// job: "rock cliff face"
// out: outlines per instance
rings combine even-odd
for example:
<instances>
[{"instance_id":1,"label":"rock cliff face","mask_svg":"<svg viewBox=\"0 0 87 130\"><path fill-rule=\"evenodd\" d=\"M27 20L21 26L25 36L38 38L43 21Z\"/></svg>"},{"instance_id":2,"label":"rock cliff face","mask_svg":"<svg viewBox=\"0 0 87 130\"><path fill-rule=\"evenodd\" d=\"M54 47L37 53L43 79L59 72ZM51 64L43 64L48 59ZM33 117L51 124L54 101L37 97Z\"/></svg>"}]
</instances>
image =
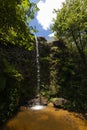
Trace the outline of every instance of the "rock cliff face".
<instances>
[{"instance_id":1,"label":"rock cliff face","mask_svg":"<svg viewBox=\"0 0 87 130\"><path fill-rule=\"evenodd\" d=\"M2 74L5 70L6 71L5 65L2 64L6 64L9 63L8 69L13 68L15 68L16 71L22 75L23 79L21 83L21 95L22 93L21 97L22 95L21 99L22 98L21 100L20 98L21 102L25 102L22 100L27 100L27 98L30 98L35 95L36 83L36 67L35 54L35 50L28 51L24 46L14 45L10 43L4 44L5 43L0 43L0 64L1 62L0 67L1 65L0 70L0 75L2 71ZM8 83L9 81L8 82L6 78L5 76L6 82L7 85L7 81ZM8 63L4 63L4 59L6 62ZM3 94L4 92L5 94L4 90L3 88ZM2 91L0 91L1 92L2 94ZM4 77L5 75L6 75L5 73ZM0 84L2 84L1 82ZM32 87L33 85L33 89Z\"/></svg>"},{"instance_id":2,"label":"rock cliff face","mask_svg":"<svg viewBox=\"0 0 87 130\"><path fill-rule=\"evenodd\" d=\"M54 40L56 41L53 41L49 43L48 43L50 47L56 46L60 48L61 49L65 49L66 47L63 41L58 40Z\"/></svg>"},{"instance_id":3,"label":"rock cliff face","mask_svg":"<svg viewBox=\"0 0 87 130\"><path fill-rule=\"evenodd\" d=\"M10 43L0 43L0 60L2 64L3 59L7 59L6 60L9 64L11 66L21 74L22 74L23 78L23 80L21 86L23 90L22 93L23 97L21 98L26 97L26 99L31 98L33 98L35 95L35 89L37 88L36 83L37 85L36 72L36 56L35 43L33 43L34 49L30 51L27 50L24 46L14 45ZM41 69L40 73L41 83L41 89L48 91L50 89L49 86L56 86L57 82L58 81L55 81L57 75L57 71L58 65L56 61L56 60L59 56L58 52L58 49L62 49L61 50L66 48L63 42L61 41L54 41L50 43L47 43L47 40L43 37L38 37L39 46L40 58L40 65ZM0 72L5 69L3 65L1 64L0 65ZM54 74L53 76L53 72L55 72ZM56 49L54 48L57 47ZM52 91L54 91L53 89ZM20 99L22 100L24 99Z\"/></svg>"},{"instance_id":4,"label":"rock cliff face","mask_svg":"<svg viewBox=\"0 0 87 130\"><path fill-rule=\"evenodd\" d=\"M48 91L50 91L50 94L47 96L55 96L57 94L58 90L58 80L59 76L58 78L60 66L61 64L59 62L61 58L63 61L66 55L66 52L67 48L64 42L59 40L54 41L50 42L47 42L46 39L42 38L44 37L39 37L38 40L39 44L38 42L39 47L40 57L40 72L41 76L40 74L41 78L40 76L41 80L41 90Z\"/></svg>"}]
</instances>

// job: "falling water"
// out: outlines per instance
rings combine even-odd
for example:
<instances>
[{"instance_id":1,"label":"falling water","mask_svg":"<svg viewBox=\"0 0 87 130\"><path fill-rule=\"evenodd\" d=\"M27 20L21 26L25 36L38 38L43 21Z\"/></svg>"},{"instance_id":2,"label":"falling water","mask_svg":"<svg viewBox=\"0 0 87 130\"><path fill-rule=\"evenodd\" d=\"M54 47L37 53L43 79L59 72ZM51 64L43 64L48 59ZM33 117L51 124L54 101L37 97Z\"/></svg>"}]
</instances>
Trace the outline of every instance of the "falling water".
<instances>
[{"instance_id":1,"label":"falling water","mask_svg":"<svg viewBox=\"0 0 87 130\"><path fill-rule=\"evenodd\" d=\"M37 95L41 94L40 93L40 65L39 58L39 54L38 41L36 36L35 34L36 47L36 59L37 71Z\"/></svg>"},{"instance_id":2,"label":"falling water","mask_svg":"<svg viewBox=\"0 0 87 130\"><path fill-rule=\"evenodd\" d=\"M39 56L39 52L38 41L36 35L35 35L36 49L36 58L37 72L37 98L38 98L36 103L34 104L36 105L30 108L34 110L39 110L45 108L45 106L41 105L41 101L40 88L40 65Z\"/></svg>"}]
</instances>

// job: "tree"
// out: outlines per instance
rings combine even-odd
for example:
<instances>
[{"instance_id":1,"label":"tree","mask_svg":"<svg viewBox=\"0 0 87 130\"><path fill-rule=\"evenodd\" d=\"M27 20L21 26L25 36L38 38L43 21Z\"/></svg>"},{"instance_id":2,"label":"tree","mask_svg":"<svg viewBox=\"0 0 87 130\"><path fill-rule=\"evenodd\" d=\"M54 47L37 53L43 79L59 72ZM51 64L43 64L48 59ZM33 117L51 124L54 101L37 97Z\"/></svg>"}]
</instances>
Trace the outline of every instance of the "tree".
<instances>
[{"instance_id":1,"label":"tree","mask_svg":"<svg viewBox=\"0 0 87 130\"><path fill-rule=\"evenodd\" d=\"M75 110L80 111L84 111L84 113L87 109L87 102L86 104L87 96L87 78L86 80L87 74L87 0L82 0L84 1L78 0L66 0L66 1L63 5L63 6L60 10L56 10L55 12L57 15L56 19L54 19L54 23L52 27L52 29L55 33L56 37L59 39L61 39L66 43L68 51L67 49L67 53L68 52L65 59L62 59L62 57L58 58L60 59L59 73L58 78L58 83L60 86L60 90L61 96L62 96L70 100L71 102L71 107Z\"/></svg>"},{"instance_id":2,"label":"tree","mask_svg":"<svg viewBox=\"0 0 87 130\"><path fill-rule=\"evenodd\" d=\"M16 43L25 44L30 42L28 41L32 41L32 36L30 32L30 28L27 25L28 22L29 24L30 19L34 17L34 14L37 9L36 5L34 3L30 3L30 1L26 0L14 0L16 1L8 0L1 0L0 3L0 41L5 41L10 42L15 44Z\"/></svg>"},{"instance_id":3,"label":"tree","mask_svg":"<svg viewBox=\"0 0 87 130\"><path fill-rule=\"evenodd\" d=\"M63 40L67 39L68 43L74 44L76 47L79 53L82 60L83 64L86 64L86 60L85 51L87 47L87 42L86 44L87 38L87 16L86 18L87 14L87 2L86 0L80 1L82 0L66 0L66 1L63 5L62 9L61 9L57 11L55 11L57 15L57 17L54 21L53 27L52 28L54 32L55 30L56 37L60 39L65 39Z\"/></svg>"},{"instance_id":4,"label":"tree","mask_svg":"<svg viewBox=\"0 0 87 130\"><path fill-rule=\"evenodd\" d=\"M19 105L20 98L23 97L23 95L21 97L21 94L24 94L24 98L25 100L27 96L31 97L32 93L34 93L35 89L34 85L31 85L35 79L36 78L32 78L31 82L30 79L30 78L33 74L34 69L35 71L34 59L33 61L34 55L34 47L35 45L33 44L34 40L34 36L31 33L31 28L29 27L29 23L30 19L34 17L34 14L37 9L37 8L36 4L32 3L29 2L31 1L25 0L0 0L0 123L1 125L3 121L4 122L10 117L13 115L14 111L16 111ZM31 91L27 86L33 87L32 92ZM25 83L27 80L27 84Z\"/></svg>"}]
</instances>

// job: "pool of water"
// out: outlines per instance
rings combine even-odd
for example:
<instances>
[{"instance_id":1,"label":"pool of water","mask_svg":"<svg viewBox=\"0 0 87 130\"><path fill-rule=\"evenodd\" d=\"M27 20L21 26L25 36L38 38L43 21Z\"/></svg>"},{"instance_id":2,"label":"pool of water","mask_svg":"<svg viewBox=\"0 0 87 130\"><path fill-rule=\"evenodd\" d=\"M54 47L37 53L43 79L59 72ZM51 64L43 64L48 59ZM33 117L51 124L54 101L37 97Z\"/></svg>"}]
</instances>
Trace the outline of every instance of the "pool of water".
<instances>
[{"instance_id":1,"label":"pool of water","mask_svg":"<svg viewBox=\"0 0 87 130\"><path fill-rule=\"evenodd\" d=\"M75 116L74 114L64 110L55 110L55 108L51 107L47 107L43 109L36 111L38 110L27 109L20 111L14 118L7 122L7 123L4 127L3 129L0 129L1 130L87 130L87 121L85 120L80 119L80 118Z\"/></svg>"}]
</instances>

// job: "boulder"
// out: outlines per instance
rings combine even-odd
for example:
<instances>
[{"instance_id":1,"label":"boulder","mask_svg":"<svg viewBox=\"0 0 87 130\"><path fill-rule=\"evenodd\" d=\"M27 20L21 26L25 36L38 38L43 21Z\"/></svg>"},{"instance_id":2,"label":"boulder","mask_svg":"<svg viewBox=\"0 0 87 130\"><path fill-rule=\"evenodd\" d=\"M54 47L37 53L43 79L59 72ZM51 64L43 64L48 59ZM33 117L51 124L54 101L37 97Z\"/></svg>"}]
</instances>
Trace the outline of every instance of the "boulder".
<instances>
[{"instance_id":1,"label":"boulder","mask_svg":"<svg viewBox=\"0 0 87 130\"><path fill-rule=\"evenodd\" d=\"M53 107L54 106L52 102L51 101L48 105L48 107Z\"/></svg>"},{"instance_id":2,"label":"boulder","mask_svg":"<svg viewBox=\"0 0 87 130\"><path fill-rule=\"evenodd\" d=\"M48 103L48 101L45 97L38 95L36 97L28 101L28 106L31 107L31 106L40 104L43 105L47 105Z\"/></svg>"},{"instance_id":3,"label":"boulder","mask_svg":"<svg viewBox=\"0 0 87 130\"><path fill-rule=\"evenodd\" d=\"M65 106L68 102L69 101L63 98L57 98L53 103L54 107L59 108L63 108L64 106L64 104Z\"/></svg>"}]
</instances>

